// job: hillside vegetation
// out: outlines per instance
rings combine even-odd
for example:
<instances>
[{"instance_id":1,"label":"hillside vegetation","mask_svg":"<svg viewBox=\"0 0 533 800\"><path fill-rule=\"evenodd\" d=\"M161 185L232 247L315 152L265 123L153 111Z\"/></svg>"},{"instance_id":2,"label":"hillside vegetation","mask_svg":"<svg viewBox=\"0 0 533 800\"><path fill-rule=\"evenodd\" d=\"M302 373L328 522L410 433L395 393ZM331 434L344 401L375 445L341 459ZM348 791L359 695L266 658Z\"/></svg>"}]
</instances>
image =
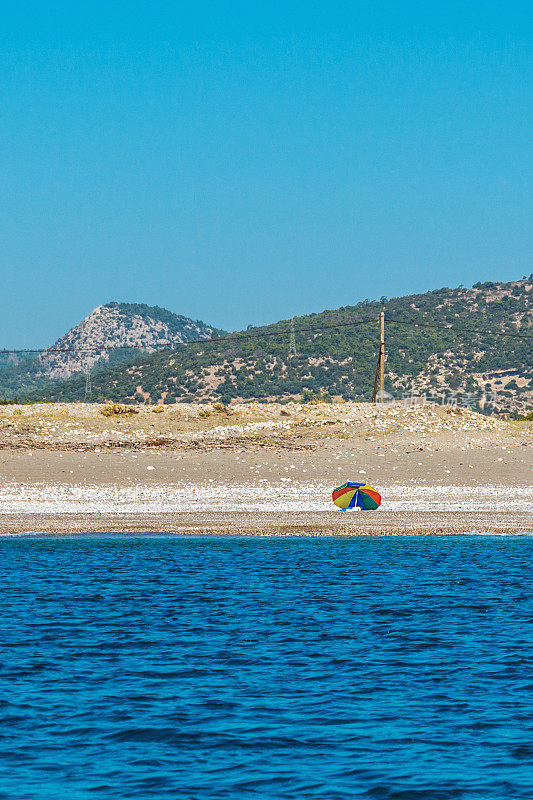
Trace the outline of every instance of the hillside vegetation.
<instances>
[{"instance_id":1,"label":"hillside vegetation","mask_svg":"<svg viewBox=\"0 0 533 800\"><path fill-rule=\"evenodd\" d=\"M491 412L524 413L531 409L533 366L531 294L533 287L533 276L514 282L477 284L472 288L444 288L418 295L375 301L364 300L356 305L295 318L294 323L297 355L289 356L290 319L274 324L139 357L127 365L95 370L92 381L92 398L135 403L172 403L182 401L220 401L226 404L238 400L328 399L367 400L371 398L379 340L378 314L383 310L386 316L386 390L397 399L413 393L427 395L432 399L456 397L461 404ZM85 395L85 377L75 377L33 394L33 399L60 401L82 400Z\"/></svg>"}]
</instances>

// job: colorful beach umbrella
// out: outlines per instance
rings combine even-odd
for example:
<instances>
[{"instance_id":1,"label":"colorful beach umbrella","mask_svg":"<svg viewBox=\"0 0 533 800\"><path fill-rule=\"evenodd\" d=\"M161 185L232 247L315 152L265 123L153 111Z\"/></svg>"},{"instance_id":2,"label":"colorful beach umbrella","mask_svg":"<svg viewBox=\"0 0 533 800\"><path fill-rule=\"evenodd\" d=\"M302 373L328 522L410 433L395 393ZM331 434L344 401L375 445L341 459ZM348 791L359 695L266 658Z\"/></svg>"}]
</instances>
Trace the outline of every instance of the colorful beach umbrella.
<instances>
[{"instance_id":1,"label":"colorful beach umbrella","mask_svg":"<svg viewBox=\"0 0 533 800\"><path fill-rule=\"evenodd\" d=\"M372 487L364 483L348 482L333 490L332 494L333 502L342 509L358 507L364 510L375 510L381 505L381 495Z\"/></svg>"}]
</instances>

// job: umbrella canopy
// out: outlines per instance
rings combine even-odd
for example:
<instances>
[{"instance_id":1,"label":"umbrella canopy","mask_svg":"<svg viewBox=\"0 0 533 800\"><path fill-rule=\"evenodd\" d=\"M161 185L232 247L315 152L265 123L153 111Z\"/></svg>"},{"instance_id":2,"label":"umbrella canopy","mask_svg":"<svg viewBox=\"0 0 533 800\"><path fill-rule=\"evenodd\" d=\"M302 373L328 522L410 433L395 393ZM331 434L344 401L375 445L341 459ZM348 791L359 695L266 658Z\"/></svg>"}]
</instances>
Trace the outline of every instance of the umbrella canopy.
<instances>
[{"instance_id":1,"label":"umbrella canopy","mask_svg":"<svg viewBox=\"0 0 533 800\"><path fill-rule=\"evenodd\" d=\"M375 510L381 505L381 495L372 487L364 483L347 482L334 490L332 494L333 502L342 509L358 507L364 510Z\"/></svg>"}]
</instances>

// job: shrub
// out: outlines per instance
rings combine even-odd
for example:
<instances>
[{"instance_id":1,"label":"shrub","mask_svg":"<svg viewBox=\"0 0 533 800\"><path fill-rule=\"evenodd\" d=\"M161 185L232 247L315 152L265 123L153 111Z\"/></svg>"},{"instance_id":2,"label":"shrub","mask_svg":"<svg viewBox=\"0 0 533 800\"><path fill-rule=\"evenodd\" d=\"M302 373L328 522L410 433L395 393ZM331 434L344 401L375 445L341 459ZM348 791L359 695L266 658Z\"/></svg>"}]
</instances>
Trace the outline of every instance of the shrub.
<instances>
[{"instance_id":1,"label":"shrub","mask_svg":"<svg viewBox=\"0 0 533 800\"><path fill-rule=\"evenodd\" d=\"M216 412L224 413L228 414L231 413L227 406L222 402L218 401L214 403L213 404L213 410L218 411Z\"/></svg>"},{"instance_id":2,"label":"shrub","mask_svg":"<svg viewBox=\"0 0 533 800\"><path fill-rule=\"evenodd\" d=\"M138 413L138 409L132 406L128 406L123 404L117 403L109 403L103 408L99 410L101 414L106 417L110 417L124 415L132 415Z\"/></svg>"}]
</instances>

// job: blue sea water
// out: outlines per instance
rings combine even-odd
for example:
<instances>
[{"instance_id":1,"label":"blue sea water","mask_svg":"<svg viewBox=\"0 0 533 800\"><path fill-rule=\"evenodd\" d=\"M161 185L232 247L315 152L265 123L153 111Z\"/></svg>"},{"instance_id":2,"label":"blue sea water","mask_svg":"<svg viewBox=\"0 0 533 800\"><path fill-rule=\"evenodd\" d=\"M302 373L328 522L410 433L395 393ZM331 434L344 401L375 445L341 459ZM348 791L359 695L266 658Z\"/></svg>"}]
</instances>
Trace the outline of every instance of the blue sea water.
<instances>
[{"instance_id":1,"label":"blue sea water","mask_svg":"<svg viewBox=\"0 0 533 800\"><path fill-rule=\"evenodd\" d=\"M533 798L533 538L473 536L349 538L191 538L148 536L33 537L0 539L1 625L0 652L0 798L27 800L106 798L248 798L420 800Z\"/></svg>"}]
</instances>

